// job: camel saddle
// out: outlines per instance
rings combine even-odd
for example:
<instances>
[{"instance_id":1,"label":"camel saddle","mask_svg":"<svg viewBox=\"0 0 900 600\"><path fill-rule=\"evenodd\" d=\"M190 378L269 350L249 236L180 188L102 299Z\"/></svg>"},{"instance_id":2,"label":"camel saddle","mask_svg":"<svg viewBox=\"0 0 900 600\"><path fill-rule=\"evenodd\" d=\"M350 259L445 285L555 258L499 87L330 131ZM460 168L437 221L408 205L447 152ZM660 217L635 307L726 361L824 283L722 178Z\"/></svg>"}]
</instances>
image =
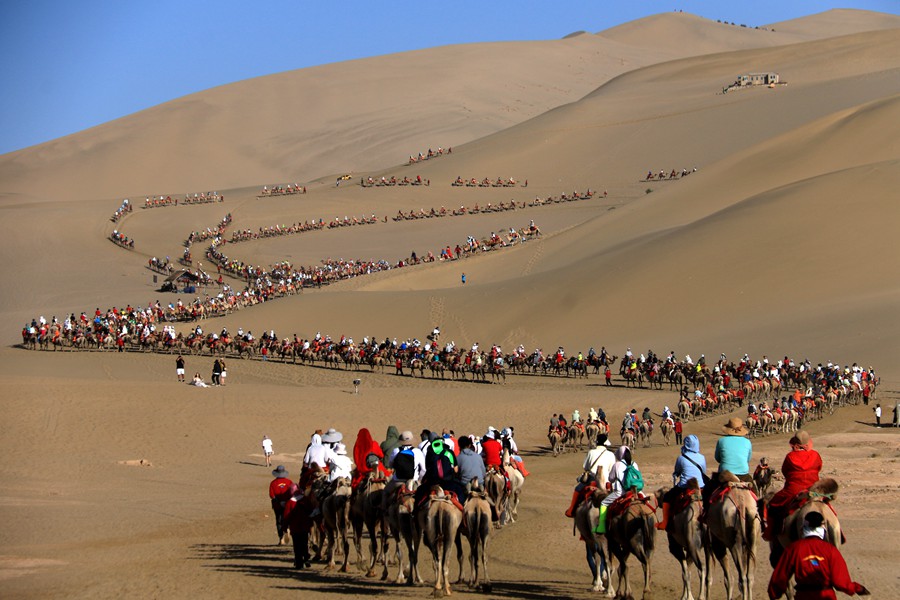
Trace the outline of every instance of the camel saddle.
<instances>
[{"instance_id":1,"label":"camel saddle","mask_svg":"<svg viewBox=\"0 0 900 600\"><path fill-rule=\"evenodd\" d=\"M451 504L462 512L464 511L464 507L459 501L459 500L454 492L442 489L443 493L443 497L437 495L437 492L433 489L420 501L419 508L421 508L428 502L432 500L443 501L451 503Z\"/></svg>"},{"instance_id":2,"label":"camel saddle","mask_svg":"<svg viewBox=\"0 0 900 600\"><path fill-rule=\"evenodd\" d=\"M650 497L646 497L635 494L633 491L629 490L611 504L608 508L607 517L623 515L632 505L639 504L649 506Z\"/></svg>"},{"instance_id":3,"label":"camel saddle","mask_svg":"<svg viewBox=\"0 0 900 600\"><path fill-rule=\"evenodd\" d=\"M695 499L700 497L701 491L699 488L684 488L677 496L671 504L671 514L674 515L684 511Z\"/></svg>"},{"instance_id":4,"label":"camel saddle","mask_svg":"<svg viewBox=\"0 0 900 600\"><path fill-rule=\"evenodd\" d=\"M753 498L754 502L759 501L754 491L752 483L728 481L723 483L722 486L717 489L710 498L709 505L715 504L721 501L734 489L744 489L748 490Z\"/></svg>"}]
</instances>

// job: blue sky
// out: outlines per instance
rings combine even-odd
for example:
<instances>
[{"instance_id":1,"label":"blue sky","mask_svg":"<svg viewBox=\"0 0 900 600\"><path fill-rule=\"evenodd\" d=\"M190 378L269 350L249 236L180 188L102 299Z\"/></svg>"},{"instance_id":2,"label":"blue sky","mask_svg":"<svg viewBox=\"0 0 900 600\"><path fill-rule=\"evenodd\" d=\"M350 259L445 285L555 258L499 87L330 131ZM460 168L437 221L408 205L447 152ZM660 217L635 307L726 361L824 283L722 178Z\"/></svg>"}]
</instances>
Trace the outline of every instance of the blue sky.
<instances>
[{"instance_id":1,"label":"blue sky","mask_svg":"<svg viewBox=\"0 0 900 600\"><path fill-rule=\"evenodd\" d=\"M10 0L0 3L0 58L3 76L0 91L0 154L89 128L187 94L252 77L321 64L449 44L492 41L556 39L578 30L595 32L650 14L679 9L702 16L756 26L841 7L900 14L899 0L844 0L841 4L816 0L757 0L742 2L699 0L665 3L654 0L518 0L428 2L265 0L258 2L227 0L159 0L152 2L122 1Z\"/></svg>"}]
</instances>

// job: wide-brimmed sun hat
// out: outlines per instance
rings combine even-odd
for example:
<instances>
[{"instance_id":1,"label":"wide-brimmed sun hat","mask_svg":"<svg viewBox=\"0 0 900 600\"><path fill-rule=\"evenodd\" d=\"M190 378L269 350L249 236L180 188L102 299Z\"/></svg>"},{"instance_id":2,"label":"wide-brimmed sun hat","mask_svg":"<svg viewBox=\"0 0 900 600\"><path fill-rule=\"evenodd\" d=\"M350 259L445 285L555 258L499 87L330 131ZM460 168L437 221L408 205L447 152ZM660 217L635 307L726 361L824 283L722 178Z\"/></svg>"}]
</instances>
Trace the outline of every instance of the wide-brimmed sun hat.
<instances>
[{"instance_id":1,"label":"wide-brimmed sun hat","mask_svg":"<svg viewBox=\"0 0 900 600\"><path fill-rule=\"evenodd\" d=\"M333 428L329 428L326 433L322 435L322 442L330 444L336 443L341 441L343 437L342 433L338 432Z\"/></svg>"},{"instance_id":2,"label":"wide-brimmed sun hat","mask_svg":"<svg viewBox=\"0 0 900 600\"><path fill-rule=\"evenodd\" d=\"M727 435L742 436L746 436L749 432L744 425L741 419L737 417L733 417L727 422L723 428L723 432Z\"/></svg>"},{"instance_id":3,"label":"wide-brimmed sun hat","mask_svg":"<svg viewBox=\"0 0 900 600\"><path fill-rule=\"evenodd\" d=\"M283 477L288 477L288 472L284 466L285 465L279 465L272 471L272 475L278 478Z\"/></svg>"}]
</instances>

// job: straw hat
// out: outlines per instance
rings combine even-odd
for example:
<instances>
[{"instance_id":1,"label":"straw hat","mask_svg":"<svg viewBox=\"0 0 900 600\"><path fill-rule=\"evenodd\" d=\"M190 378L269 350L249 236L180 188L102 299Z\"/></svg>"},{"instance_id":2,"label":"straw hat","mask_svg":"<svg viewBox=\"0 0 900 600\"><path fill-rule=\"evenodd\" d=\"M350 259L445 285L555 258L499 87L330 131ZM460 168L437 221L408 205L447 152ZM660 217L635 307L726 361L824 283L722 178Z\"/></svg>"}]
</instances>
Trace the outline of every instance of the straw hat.
<instances>
[{"instance_id":1,"label":"straw hat","mask_svg":"<svg viewBox=\"0 0 900 600\"><path fill-rule=\"evenodd\" d=\"M744 425L741 419L736 417L730 419L723 428L723 432L727 435L742 436L746 436L749 432Z\"/></svg>"}]
</instances>

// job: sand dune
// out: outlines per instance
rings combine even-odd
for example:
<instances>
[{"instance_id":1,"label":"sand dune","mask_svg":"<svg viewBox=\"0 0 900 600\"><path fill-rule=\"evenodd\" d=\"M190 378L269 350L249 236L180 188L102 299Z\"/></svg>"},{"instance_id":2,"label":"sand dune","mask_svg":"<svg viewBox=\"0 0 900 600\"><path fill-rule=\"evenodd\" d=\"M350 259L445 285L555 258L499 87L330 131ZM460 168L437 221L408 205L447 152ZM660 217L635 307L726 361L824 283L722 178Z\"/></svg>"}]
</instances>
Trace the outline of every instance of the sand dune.
<instances>
[{"instance_id":1,"label":"sand dune","mask_svg":"<svg viewBox=\"0 0 900 600\"><path fill-rule=\"evenodd\" d=\"M424 337L436 323L457 344L596 349L741 355L871 364L885 380L877 398L887 406L898 401L900 275L894 232L900 219L900 38L896 16L856 11L830 11L756 31L673 12L558 41L445 47L273 75L188 96L79 134L0 157L0 212L3 224L0 305L4 343L13 344L30 318L186 297L160 294L145 266L149 257L180 256L185 237L233 215L233 230L377 213L378 224L225 245L227 255L262 266L281 259L309 265L327 257L396 260L535 221L545 234L539 239L465 260L405 268L346 281L202 323L205 330L276 330L280 336ZM5 597L157 597L354 596L373 592L418 598L425 589L401 590L353 575L292 572L288 549L275 546L257 440L266 432L276 441L276 459L295 473L310 431L335 425L350 439L364 425L378 438L390 423L414 430L448 425L465 432L513 424L531 469L518 524L499 532L490 549L496 591L505 596L588 597L583 553L562 514L581 457L549 458L544 451L547 413L603 405L612 416L633 407L673 405L673 393L600 386L599 381L512 376L506 385L475 385L230 359L228 387L202 390L174 383L172 357L131 353L45 353L0 349L0 376L8 408L1 437L0 579ZM845 486L838 509L850 533L845 552L854 576L884 597L896 596L894 536L879 535L893 523L897 444L888 431L871 429L871 407L858 406L809 426L827 468ZM399 222L382 220L400 211L521 202L589 187L601 193L589 200L495 213ZM118 224L108 221L122 197L207 190L224 192L225 203L136 211ZM651 488L667 485L675 451L658 441L637 455ZM659 537L653 584L657 597L675 597L680 589L677 566ZM788 85L720 93L737 73L778 71ZM428 187L361 188L358 176L423 176ZM724 416L689 424L709 458ZM460 188L449 185L457 177L517 178L512 188ZM257 199L262 184L306 182L309 194ZM754 440L754 459L784 455L786 436ZM440 145L453 153L413 166L401 166L406 155ZM646 172L698 167L688 178L644 182ZM115 227L136 239L136 251L123 251L105 239ZM190 356L188 370L209 374L212 358ZM770 573L763 550L757 570L756 596ZM334 175L348 172L355 178L336 188ZM724 597L718 572L711 598ZM363 379L360 396L350 393L355 377Z\"/></svg>"}]
</instances>

